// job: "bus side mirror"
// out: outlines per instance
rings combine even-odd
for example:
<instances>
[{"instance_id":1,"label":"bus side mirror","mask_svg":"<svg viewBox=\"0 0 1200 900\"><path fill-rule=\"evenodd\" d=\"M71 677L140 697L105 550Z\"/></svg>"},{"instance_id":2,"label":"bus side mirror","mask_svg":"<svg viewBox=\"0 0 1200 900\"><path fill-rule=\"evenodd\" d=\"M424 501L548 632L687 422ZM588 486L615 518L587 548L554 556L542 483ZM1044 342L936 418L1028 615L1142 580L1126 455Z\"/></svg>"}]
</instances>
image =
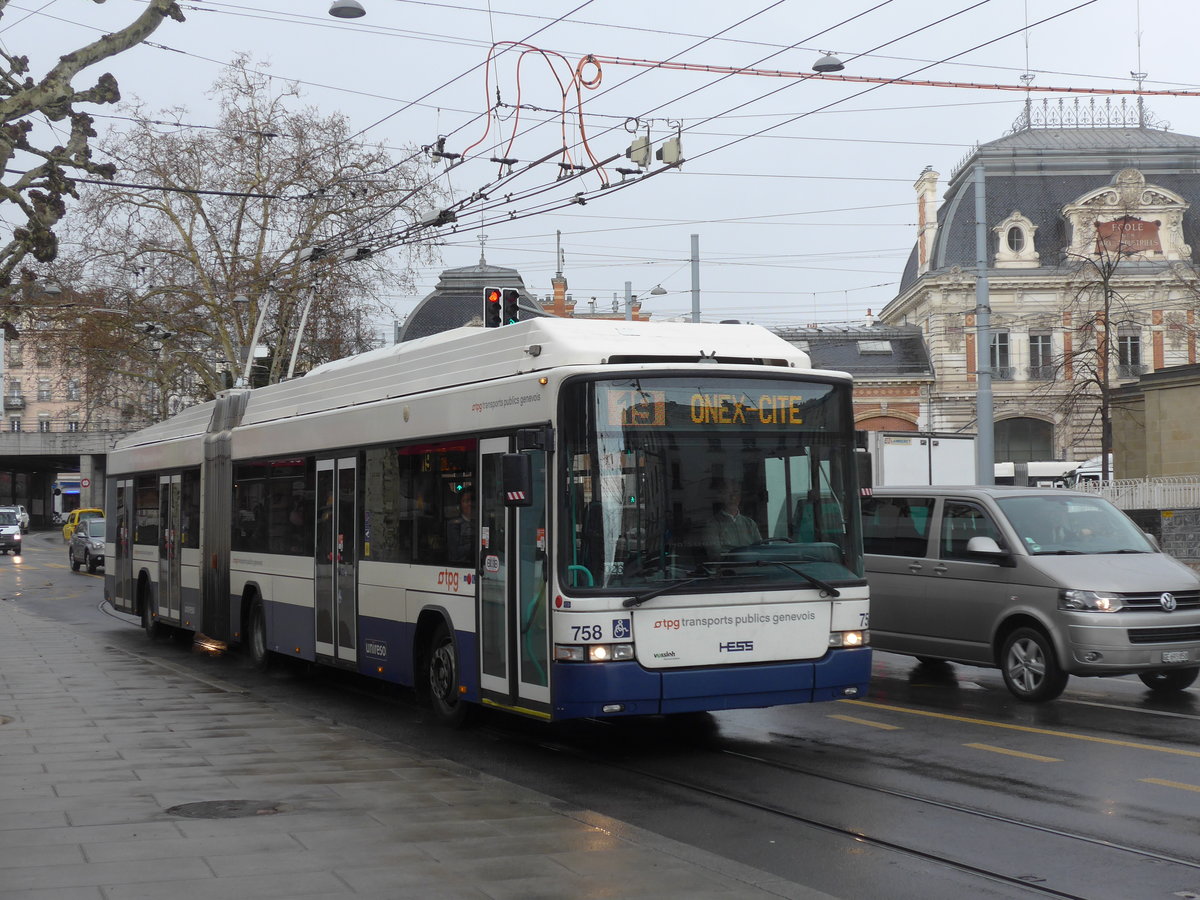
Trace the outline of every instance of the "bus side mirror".
<instances>
[{"instance_id":1,"label":"bus side mirror","mask_svg":"<svg viewBox=\"0 0 1200 900\"><path fill-rule=\"evenodd\" d=\"M502 489L506 507L526 507L532 505L533 474L532 457L524 453L504 453L501 458Z\"/></svg>"}]
</instances>

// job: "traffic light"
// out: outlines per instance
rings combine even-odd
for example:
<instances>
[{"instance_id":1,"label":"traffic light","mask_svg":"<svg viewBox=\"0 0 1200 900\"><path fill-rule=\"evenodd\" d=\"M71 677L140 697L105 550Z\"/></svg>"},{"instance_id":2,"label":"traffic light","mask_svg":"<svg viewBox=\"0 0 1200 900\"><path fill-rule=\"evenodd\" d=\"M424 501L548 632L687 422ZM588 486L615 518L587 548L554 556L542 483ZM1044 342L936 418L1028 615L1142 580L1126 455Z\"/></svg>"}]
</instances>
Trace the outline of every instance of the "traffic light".
<instances>
[{"instance_id":1,"label":"traffic light","mask_svg":"<svg viewBox=\"0 0 1200 900\"><path fill-rule=\"evenodd\" d=\"M514 289L505 289L503 292L503 309L502 324L506 325L511 324L516 324L519 320L519 314L520 310L519 305L520 294L518 290Z\"/></svg>"},{"instance_id":2,"label":"traffic light","mask_svg":"<svg viewBox=\"0 0 1200 900\"><path fill-rule=\"evenodd\" d=\"M499 327L503 324L502 313L502 291L497 287L486 287L484 291L484 308L483 317L485 328Z\"/></svg>"}]
</instances>

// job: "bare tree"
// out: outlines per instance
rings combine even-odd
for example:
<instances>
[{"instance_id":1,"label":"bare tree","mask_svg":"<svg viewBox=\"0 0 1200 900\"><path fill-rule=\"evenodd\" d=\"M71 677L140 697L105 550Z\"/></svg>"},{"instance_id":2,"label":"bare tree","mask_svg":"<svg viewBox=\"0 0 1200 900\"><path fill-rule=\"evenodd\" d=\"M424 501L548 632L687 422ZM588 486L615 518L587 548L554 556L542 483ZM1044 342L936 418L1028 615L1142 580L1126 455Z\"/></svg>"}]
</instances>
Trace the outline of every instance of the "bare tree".
<instances>
[{"instance_id":1,"label":"bare tree","mask_svg":"<svg viewBox=\"0 0 1200 900\"><path fill-rule=\"evenodd\" d=\"M206 397L241 380L248 354L254 362L254 383L276 382L287 374L293 346L304 350L300 369L369 347L371 315L392 315L383 292L412 290L416 265L434 259L430 245L412 243L391 254L373 254L372 239L407 225L442 198L424 154L414 147L397 161L383 148L356 141L345 117L301 105L298 87L269 77L242 55L213 85L220 112L213 127L191 127L184 108L153 114L135 107L133 125L105 136L98 146L121 165L122 184L82 190L78 216L70 224L71 243L55 273L84 289L90 284L104 290L106 312L92 312L85 327L161 345L155 367L141 374L158 384L159 413L169 411L172 396ZM255 346L266 347L266 357L254 359ZM182 123L179 127L162 127L165 120ZM303 323L303 341L295 341Z\"/></svg>"},{"instance_id":2,"label":"bare tree","mask_svg":"<svg viewBox=\"0 0 1200 900\"><path fill-rule=\"evenodd\" d=\"M1128 241L1119 228L1097 237L1093 253L1067 253L1075 268L1070 301L1066 309L1071 318L1067 334L1071 336L1070 348L1063 353L1058 365L1069 386L1060 401L1060 409L1076 422L1087 421L1100 432L1102 481L1110 480L1109 466L1112 449L1112 394L1114 387L1114 371L1121 373L1122 358L1115 338L1122 324L1141 325L1142 318L1137 307L1137 299L1126 293L1130 275L1121 267L1142 249Z\"/></svg>"},{"instance_id":3,"label":"bare tree","mask_svg":"<svg viewBox=\"0 0 1200 900\"><path fill-rule=\"evenodd\" d=\"M167 16L182 22L183 16L174 0L150 0L144 9L130 24L64 56L39 79L32 76L30 58L0 49L0 172L0 199L16 224L8 241L0 247L0 297L11 297L15 271L28 256L44 264L56 258L58 244L54 230L66 212L65 198L77 195L72 173L113 178L115 167L92 160L90 143L95 134L92 117L74 105L115 103L121 98L114 76L105 72L90 89L78 90L71 82L82 70L133 47L151 35ZM68 122L70 134L62 144L44 147L35 135L37 122L44 117L51 122ZM8 0L0 0L0 19L8 5Z\"/></svg>"}]
</instances>

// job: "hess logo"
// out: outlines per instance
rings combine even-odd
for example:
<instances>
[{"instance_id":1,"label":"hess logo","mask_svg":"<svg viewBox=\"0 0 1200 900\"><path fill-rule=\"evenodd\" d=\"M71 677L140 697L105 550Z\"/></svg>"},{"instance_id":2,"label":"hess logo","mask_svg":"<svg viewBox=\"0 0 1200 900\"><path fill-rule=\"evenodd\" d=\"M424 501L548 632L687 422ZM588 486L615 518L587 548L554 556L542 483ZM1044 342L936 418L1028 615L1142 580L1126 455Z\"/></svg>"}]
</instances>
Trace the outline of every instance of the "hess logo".
<instances>
[{"instance_id":1,"label":"hess logo","mask_svg":"<svg viewBox=\"0 0 1200 900\"><path fill-rule=\"evenodd\" d=\"M741 652L752 651L755 643L751 640L743 640L739 641L720 642L718 646L719 652Z\"/></svg>"}]
</instances>

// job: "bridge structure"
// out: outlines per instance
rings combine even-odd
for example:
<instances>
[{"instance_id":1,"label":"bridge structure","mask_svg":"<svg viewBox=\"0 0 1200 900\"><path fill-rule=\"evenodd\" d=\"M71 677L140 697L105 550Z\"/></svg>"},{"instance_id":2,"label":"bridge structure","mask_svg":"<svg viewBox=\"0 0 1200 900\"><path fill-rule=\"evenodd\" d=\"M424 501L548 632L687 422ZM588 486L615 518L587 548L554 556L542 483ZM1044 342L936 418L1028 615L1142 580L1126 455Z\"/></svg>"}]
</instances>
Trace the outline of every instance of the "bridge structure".
<instances>
[{"instance_id":1,"label":"bridge structure","mask_svg":"<svg viewBox=\"0 0 1200 900\"><path fill-rule=\"evenodd\" d=\"M31 516L31 528L52 526L54 484L59 473L80 472L79 506L93 506L103 508L107 451L129 432L105 432L95 431L61 432L10 431L0 433L0 505L25 505Z\"/></svg>"}]
</instances>

